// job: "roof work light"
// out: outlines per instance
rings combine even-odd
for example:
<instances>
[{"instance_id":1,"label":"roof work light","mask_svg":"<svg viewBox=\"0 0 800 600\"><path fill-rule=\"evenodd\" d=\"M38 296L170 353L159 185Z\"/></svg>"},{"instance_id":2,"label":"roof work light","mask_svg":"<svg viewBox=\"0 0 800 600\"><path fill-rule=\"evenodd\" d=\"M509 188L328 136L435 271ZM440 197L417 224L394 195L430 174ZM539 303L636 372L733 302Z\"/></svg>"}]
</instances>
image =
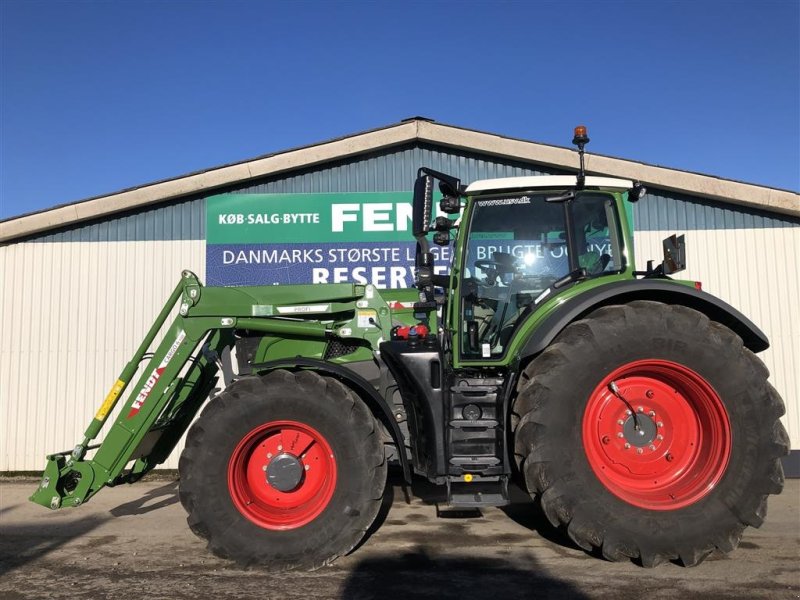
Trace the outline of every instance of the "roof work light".
<instances>
[{"instance_id":1,"label":"roof work light","mask_svg":"<svg viewBox=\"0 0 800 600\"><path fill-rule=\"evenodd\" d=\"M587 128L583 125L579 125L574 128L574 137L572 143L579 146L587 143L591 140L588 137Z\"/></svg>"}]
</instances>

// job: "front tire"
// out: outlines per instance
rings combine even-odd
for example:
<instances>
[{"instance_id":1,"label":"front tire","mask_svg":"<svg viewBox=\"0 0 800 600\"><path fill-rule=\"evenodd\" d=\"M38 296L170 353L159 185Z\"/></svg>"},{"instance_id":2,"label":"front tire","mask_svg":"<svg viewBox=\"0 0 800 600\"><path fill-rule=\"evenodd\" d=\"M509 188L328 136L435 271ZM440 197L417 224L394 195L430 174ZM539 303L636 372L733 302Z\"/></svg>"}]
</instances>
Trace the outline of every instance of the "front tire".
<instances>
[{"instance_id":1,"label":"front tire","mask_svg":"<svg viewBox=\"0 0 800 600\"><path fill-rule=\"evenodd\" d=\"M209 403L189 433L180 462L180 499L189 514L187 521L194 532L207 540L209 548L217 555L245 565L259 564L273 571L319 568L353 549L363 537L378 513L386 481L387 469L379 426L363 402L339 381L308 371L293 373L281 369L260 377L248 377L237 381Z\"/></svg>"},{"instance_id":2,"label":"front tire","mask_svg":"<svg viewBox=\"0 0 800 600\"><path fill-rule=\"evenodd\" d=\"M697 564L715 549L730 552L737 546L745 526L760 526L766 514L766 497L783 489L783 473L779 458L788 452L788 437L778 418L785 412L781 399L767 381L768 371L732 331L689 308L639 300L626 305L604 307L565 328L552 345L530 363L521 376L513 411L515 454L529 492L539 497L544 513L554 526L563 526L572 540L587 551L598 551L609 560L633 559L648 567L669 560L679 560L687 566Z\"/></svg>"}]
</instances>

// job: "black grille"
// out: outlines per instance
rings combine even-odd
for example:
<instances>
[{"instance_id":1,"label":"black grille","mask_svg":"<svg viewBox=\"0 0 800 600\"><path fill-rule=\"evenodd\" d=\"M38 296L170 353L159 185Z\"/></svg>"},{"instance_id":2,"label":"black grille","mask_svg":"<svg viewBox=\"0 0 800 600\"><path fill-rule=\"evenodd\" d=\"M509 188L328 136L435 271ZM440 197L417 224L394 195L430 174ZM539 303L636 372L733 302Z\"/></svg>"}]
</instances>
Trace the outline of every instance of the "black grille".
<instances>
[{"instance_id":1,"label":"black grille","mask_svg":"<svg viewBox=\"0 0 800 600\"><path fill-rule=\"evenodd\" d=\"M333 339L328 342L323 359L328 360L348 355L353 353L362 345L356 340L349 340Z\"/></svg>"}]
</instances>

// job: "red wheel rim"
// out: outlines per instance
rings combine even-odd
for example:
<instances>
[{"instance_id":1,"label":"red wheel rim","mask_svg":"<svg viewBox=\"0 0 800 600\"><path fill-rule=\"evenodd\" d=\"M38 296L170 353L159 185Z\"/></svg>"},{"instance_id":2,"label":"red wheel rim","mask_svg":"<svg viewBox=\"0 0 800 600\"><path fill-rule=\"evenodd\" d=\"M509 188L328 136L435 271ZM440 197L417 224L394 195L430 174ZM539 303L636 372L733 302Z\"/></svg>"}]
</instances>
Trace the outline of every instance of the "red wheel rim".
<instances>
[{"instance_id":1,"label":"red wheel rim","mask_svg":"<svg viewBox=\"0 0 800 600\"><path fill-rule=\"evenodd\" d=\"M653 359L631 362L617 369L606 377L591 394L584 413L582 430L583 442L588 461L596 476L610 492L632 505L651 510L674 510L691 505L707 495L719 482L727 467L731 451L731 430L727 412L718 394L706 380L693 370L673 362ZM631 408L610 389L613 381L619 393ZM638 418L633 419L632 409Z\"/></svg>"},{"instance_id":2,"label":"red wheel rim","mask_svg":"<svg viewBox=\"0 0 800 600\"><path fill-rule=\"evenodd\" d=\"M336 463L331 447L323 436L310 426L294 421L274 421L258 426L243 437L233 452L228 465L227 482L232 501L242 515L260 527L276 530L294 529L306 525L322 513L332 497L336 483Z\"/></svg>"}]
</instances>

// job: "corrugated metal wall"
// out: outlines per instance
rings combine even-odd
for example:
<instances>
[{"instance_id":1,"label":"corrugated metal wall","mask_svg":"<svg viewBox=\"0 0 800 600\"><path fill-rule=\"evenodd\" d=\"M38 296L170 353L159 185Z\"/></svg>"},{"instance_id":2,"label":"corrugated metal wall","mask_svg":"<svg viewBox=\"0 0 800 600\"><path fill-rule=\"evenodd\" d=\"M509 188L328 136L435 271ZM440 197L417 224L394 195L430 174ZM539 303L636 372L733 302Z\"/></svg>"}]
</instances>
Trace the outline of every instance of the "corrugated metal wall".
<instances>
[{"instance_id":1,"label":"corrugated metal wall","mask_svg":"<svg viewBox=\"0 0 800 600\"><path fill-rule=\"evenodd\" d=\"M76 444L114 381L133 353L179 279L181 269L189 268L203 276L205 261L205 246L202 240L183 241L77 242L21 243L0 248L0 268L3 284L0 294L0 339L5 340L0 349L0 422L4 431L0 443L0 470L41 470L45 454L68 449Z\"/></svg>"},{"instance_id":2,"label":"corrugated metal wall","mask_svg":"<svg viewBox=\"0 0 800 600\"><path fill-rule=\"evenodd\" d=\"M643 269L648 258L659 261L662 255L662 239L674 233L685 233L687 248L687 270L679 274L680 278L701 281L704 290L724 300L742 312L766 333L772 346L759 355L770 370L770 380L787 404L787 414L783 419L794 449L800 449L800 317L795 307L800 294L800 219L701 200L675 194L651 193L634 206L635 254L638 267Z\"/></svg>"},{"instance_id":3,"label":"corrugated metal wall","mask_svg":"<svg viewBox=\"0 0 800 600\"><path fill-rule=\"evenodd\" d=\"M0 471L42 469L46 453L70 448L80 439L94 412L172 289L182 268L189 268L204 278L205 197L199 195L174 203L42 235L21 243L0 247L0 337L5 343L0 349ZM773 338L773 349L765 354L774 382L792 408L787 422L795 449L800 447L800 415L798 381L791 366L800 364L796 311L783 311L799 296L797 264L780 259L791 247L796 257L800 248L800 222L673 195L645 198L635 208L637 261L661 256L660 239L675 230L688 232L690 276L704 280L704 286L746 313ZM558 173L531 165L423 145L405 146L257 182L249 182L228 190L241 193L410 191L418 167L423 165L459 176L465 181L485 178ZM177 451L165 466L177 467Z\"/></svg>"},{"instance_id":4,"label":"corrugated metal wall","mask_svg":"<svg viewBox=\"0 0 800 600\"><path fill-rule=\"evenodd\" d=\"M331 163L320 169L306 169L276 177L250 182L214 192L259 193L318 193L411 191L419 166L426 166L440 171L459 175L465 182L488 178L551 174L562 172L513 161L498 162L470 153L456 153L425 145L414 145L363 155L358 158ZM143 210L94 223L79 225L33 238L34 242L168 240L205 239L205 195L152 209Z\"/></svg>"}]
</instances>

